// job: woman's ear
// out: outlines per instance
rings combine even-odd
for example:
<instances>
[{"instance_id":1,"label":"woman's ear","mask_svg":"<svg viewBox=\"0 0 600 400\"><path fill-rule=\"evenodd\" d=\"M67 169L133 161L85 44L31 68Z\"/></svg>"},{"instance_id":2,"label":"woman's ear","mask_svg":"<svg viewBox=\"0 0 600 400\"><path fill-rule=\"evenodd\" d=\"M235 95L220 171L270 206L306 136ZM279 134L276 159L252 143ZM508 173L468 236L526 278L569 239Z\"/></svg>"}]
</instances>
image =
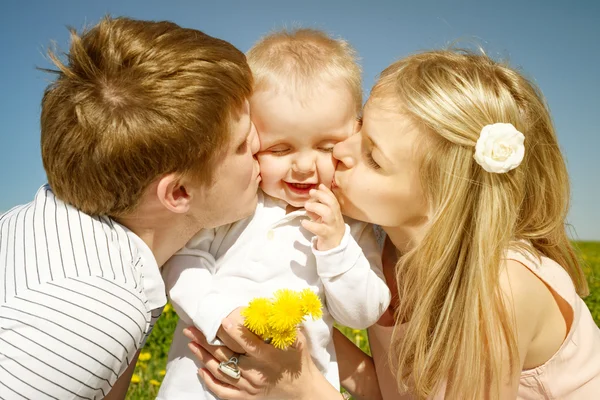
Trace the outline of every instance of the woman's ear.
<instances>
[{"instance_id":1,"label":"woman's ear","mask_svg":"<svg viewBox=\"0 0 600 400\"><path fill-rule=\"evenodd\" d=\"M186 213L189 211L191 204L191 197L188 190L186 188L186 184L178 174L168 174L159 179L157 187L157 197L161 204L170 211L181 214Z\"/></svg>"}]
</instances>

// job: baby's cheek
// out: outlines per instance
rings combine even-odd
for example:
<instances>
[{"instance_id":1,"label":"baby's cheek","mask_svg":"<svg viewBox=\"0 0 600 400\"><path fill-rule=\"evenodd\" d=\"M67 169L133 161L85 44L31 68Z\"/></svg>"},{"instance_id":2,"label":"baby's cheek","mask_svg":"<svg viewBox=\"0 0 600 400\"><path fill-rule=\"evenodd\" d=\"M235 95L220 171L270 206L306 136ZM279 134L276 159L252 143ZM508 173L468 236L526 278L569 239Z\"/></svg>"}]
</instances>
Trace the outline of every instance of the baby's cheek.
<instances>
[{"instance_id":1,"label":"baby's cheek","mask_svg":"<svg viewBox=\"0 0 600 400\"><path fill-rule=\"evenodd\" d=\"M335 171L338 160L334 159L332 155L328 153L326 153L319 158L317 166L319 177L322 183L326 184L329 187Z\"/></svg>"}]
</instances>

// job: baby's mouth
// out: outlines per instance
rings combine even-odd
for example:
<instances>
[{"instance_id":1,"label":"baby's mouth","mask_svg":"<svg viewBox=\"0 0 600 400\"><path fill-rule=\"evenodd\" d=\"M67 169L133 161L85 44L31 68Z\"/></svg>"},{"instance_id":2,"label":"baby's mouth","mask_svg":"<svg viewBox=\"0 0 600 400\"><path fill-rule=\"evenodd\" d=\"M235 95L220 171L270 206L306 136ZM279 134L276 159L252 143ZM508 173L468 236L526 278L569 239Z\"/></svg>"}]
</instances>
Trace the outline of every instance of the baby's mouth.
<instances>
[{"instance_id":1,"label":"baby's mouth","mask_svg":"<svg viewBox=\"0 0 600 400\"><path fill-rule=\"evenodd\" d=\"M306 194L312 189L317 187L317 184L296 183L294 183L286 182L286 183L291 190L297 193L302 194Z\"/></svg>"}]
</instances>

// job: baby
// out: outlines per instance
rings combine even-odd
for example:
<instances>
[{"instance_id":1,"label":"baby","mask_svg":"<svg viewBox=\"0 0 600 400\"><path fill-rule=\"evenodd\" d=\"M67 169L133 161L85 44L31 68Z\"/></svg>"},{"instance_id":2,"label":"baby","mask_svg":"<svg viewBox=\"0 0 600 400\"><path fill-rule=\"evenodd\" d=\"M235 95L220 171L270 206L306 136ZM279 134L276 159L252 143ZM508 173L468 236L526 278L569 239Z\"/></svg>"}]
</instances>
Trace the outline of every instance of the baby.
<instances>
[{"instance_id":1,"label":"baby","mask_svg":"<svg viewBox=\"0 0 600 400\"><path fill-rule=\"evenodd\" d=\"M248 58L255 80L254 92L250 100L251 116L261 142L258 158L262 179L257 208L253 216L230 225L202 231L168 262L164 274L169 296L181 319L176 330L159 399L215 399L196 374L200 364L187 347L188 339L181 333L185 327L193 324L203 332L210 343L220 344L216 335L223 318L255 297L270 297L277 289L313 290L321 299L324 306L322 319L303 323L311 348L311 355L319 369L335 387L339 387L338 369L332 337L333 321L357 329L366 328L376 322L389 305L390 295L381 271L380 253L372 226L342 217L337 199L330 190L336 165L332 155L333 146L357 131L362 99L360 72L353 49L343 40L333 39L320 31L301 29L292 32L282 31L266 36L249 51Z\"/></svg>"}]
</instances>

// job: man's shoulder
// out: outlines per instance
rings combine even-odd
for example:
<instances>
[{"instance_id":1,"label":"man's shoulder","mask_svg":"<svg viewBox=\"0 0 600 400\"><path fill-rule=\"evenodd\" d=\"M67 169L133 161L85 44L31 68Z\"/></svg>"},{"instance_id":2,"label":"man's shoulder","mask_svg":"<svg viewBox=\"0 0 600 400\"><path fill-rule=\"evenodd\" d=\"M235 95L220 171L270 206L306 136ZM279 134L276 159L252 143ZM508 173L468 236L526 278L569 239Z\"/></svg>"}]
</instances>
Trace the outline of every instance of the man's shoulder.
<instances>
[{"instance_id":1,"label":"man's shoulder","mask_svg":"<svg viewBox=\"0 0 600 400\"><path fill-rule=\"evenodd\" d=\"M133 285L127 285L99 276L87 276L78 278L63 278L22 289L17 296L10 297L0 310L0 338L10 345L2 347L6 357L0 358L0 367L13 373L0 380L9 386L19 387L21 379L28 381L28 398L39 398L39 391L51 390L52 398L71 398L73 394L86 398L103 397L107 394L124 367L130 363L148 335L154 321L142 295ZM50 380L57 385L46 385Z\"/></svg>"},{"instance_id":2,"label":"man's shoulder","mask_svg":"<svg viewBox=\"0 0 600 400\"><path fill-rule=\"evenodd\" d=\"M107 216L90 216L56 197L48 185L44 185L38 191L33 201L27 204L16 207L3 215L0 223L2 238L0 242L0 252L3 256L0 262L0 268L15 275L14 284L17 290L21 286L33 283L38 284L62 278L76 278L86 276L96 276L112 277L115 281L139 283L140 279L140 269L146 262L150 264L153 260L147 261L145 253L139 250L140 244L132 239L129 231ZM137 268L135 262L142 265Z\"/></svg>"},{"instance_id":3,"label":"man's shoulder","mask_svg":"<svg viewBox=\"0 0 600 400\"><path fill-rule=\"evenodd\" d=\"M25 210L28 210L36 206L36 201L40 195L44 197L46 192L49 188L47 184L39 188L33 200L27 203L17 205L3 212L0 212L0 224L3 222L15 217L17 215Z\"/></svg>"}]
</instances>

